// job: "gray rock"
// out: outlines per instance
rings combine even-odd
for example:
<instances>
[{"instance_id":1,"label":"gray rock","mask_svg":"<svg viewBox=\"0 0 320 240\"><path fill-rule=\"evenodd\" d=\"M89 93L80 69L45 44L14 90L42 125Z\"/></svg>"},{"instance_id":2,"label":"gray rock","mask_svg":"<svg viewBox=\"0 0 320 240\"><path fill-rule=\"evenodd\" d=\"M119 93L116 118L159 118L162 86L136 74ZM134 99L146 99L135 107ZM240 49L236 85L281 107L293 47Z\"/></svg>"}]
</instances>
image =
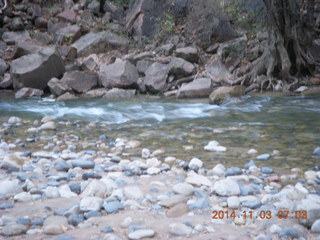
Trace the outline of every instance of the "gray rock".
<instances>
[{"instance_id":1,"label":"gray rock","mask_svg":"<svg viewBox=\"0 0 320 240\"><path fill-rule=\"evenodd\" d=\"M317 221L319 219L320 213L320 201L318 200L312 199L309 196L313 196L312 195L308 195L308 196L310 198L304 199L302 199L300 203L297 206L297 211L301 211L301 214L306 214L307 216L307 218L306 219L302 219L302 216L299 220L299 223L307 227L311 227L313 223Z\"/></svg>"},{"instance_id":2,"label":"gray rock","mask_svg":"<svg viewBox=\"0 0 320 240\"><path fill-rule=\"evenodd\" d=\"M205 198L201 198L196 201L190 204L188 204L189 208L192 209L199 209L208 208L210 205L207 199Z\"/></svg>"},{"instance_id":3,"label":"gray rock","mask_svg":"<svg viewBox=\"0 0 320 240\"><path fill-rule=\"evenodd\" d=\"M105 183L101 181L97 180L92 180L87 186L84 190L82 194L80 195L83 197L97 197L104 198L107 196L108 190L108 189Z\"/></svg>"},{"instance_id":4,"label":"gray rock","mask_svg":"<svg viewBox=\"0 0 320 240\"><path fill-rule=\"evenodd\" d=\"M223 81L227 81L232 79L232 75L223 62L219 59L218 59L211 62L209 62L205 65L205 69L207 73L208 72L215 82Z\"/></svg>"},{"instance_id":5,"label":"gray rock","mask_svg":"<svg viewBox=\"0 0 320 240\"><path fill-rule=\"evenodd\" d=\"M126 197L130 199L134 199L136 200L140 199L144 197L144 195L140 188L136 186L128 186L124 188L124 193Z\"/></svg>"},{"instance_id":6,"label":"gray rock","mask_svg":"<svg viewBox=\"0 0 320 240\"><path fill-rule=\"evenodd\" d=\"M44 233L48 235L56 235L64 233L67 228L68 224L67 220L65 217L61 216L51 216L47 218L46 218L43 224Z\"/></svg>"},{"instance_id":7,"label":"gray rock","mask_svg":"<svg viewBox=\"0 0 320 240\"><path fill-rule=\"evenodd\" d=\"M99 79L102 86L109 88L115 87L116 88L132 87L132 86L136 85L137 82L139 77L138 72L134 65L133 65L128 61L121 61L108 65L104 65L100 66L100 68Z\"/></svg>"},{"instance_id":8,"label":"gray rock","mask_svg":"<svg viewBox=\"0 0 320 240\"><path fill-rule=\"evenodd\" d=\"M11 26L12 24L12 30L15 31L20 31L24 30L25 26L24 26L23 22L20 17L14 17L12 20Z\"/></svg>"},{"instance_id":9,"label":"gray rock","mask_svg":"<svg viewBox=\"0 0 320 240\"><path fill-rule=\"evenodd\" d=\"M144 59L142 60L141 60L136 63L136 67L138 71L138 73L145 75L146 74L146 70L155 62L152 60Z\"/></svg>"},{"instance_id":10,"label":"gray rock","mask_svg":"<svg viewBox=\"0 0 320 240\"><path fill-rule=\"evenodd\" d=\"M69 26L68 26L61 28L54 33L54 42L58 44L72 44L74 41L78 40L81 36L81 30L79 26L75 25L71 25Z\"/></svg>"},{"instance_id":11,"label":"gray rock","mask_svg":"<svg viewBox=\"0 0 320 240\"><path fill-rule=\"evenodd\" d=\"M0 181L0 199L10 197L22 192L22 189L17 182L18 181L8 180L2 180L4 181Z\"/></svg>"},{"instance_id":12,"label":"gray rock","mask_svg":"<svg viewBox=\"0 0 320 240\"><path fill-rule=\"evenodd\" d=\"M128 40L113 33L108 31L96 33L91 32L89 33L77 40L72 46L76 48L78 57L88 55L94 53L98 53L103 52L109 47L125 47L129 44Z\"/></svg>"},{"instance_id":13,"label":"gray rock","mask_svg":"<svg viewBox=\"0 0 320 240\"><path fill-rule=\"evenodd\" d=\"M320 155L320 147L316 147L318 148L314 149L313 154L316 155Z\"/></svg>"},{"instance_id":14,"label":"gray rock","mask_svg":"<svg viewBox=\"0 0 320 240\"><path fill-rule=\"evenodd\" d=\"M103 205L104 210L109 214L110 214L114 213L113 214L118 212L119 210L124 208L124 205L118 201L114 201L108 202L105 201L105 203Z\"/></svg>"},{"instance_id":15,"label":"gray rock","mask_svg":"<svg viewBox=\"0 0 320 240\"><path fill-rule=\"evenodd\" d=\"M13 82L11 78L10 74L6 73L5 75L4 73L4 76L2 80L1 79L0 77L0 88L5 89L11 89L13 86Z\"/></svg>"},{"instance_id":16,"label":"gray rock","mask_svg":"<svg viewBox=\"0 0 320 240\"><path fill-rule=\"evenodd\" d=\"M129 239L136 240L140 239L153 237L155 235L155 231L151 229L142 229L140 230L139 230L129 233L128 236Z\"/></svg>"},{"instance_id":17,"label":"gray rock","mask_svg":"<svg viewBox=\"0 0 320 240\"><path fill-rule=\"evenodd\" d=\"M257 160L261 160L264 161L269 159L270 157L271 159L271 155L267 153L266 154L262 154L256 157Z\"/></svg>"},{"instance_id":18,"label":"gray rock","mask_svg":"<svg viewBox=\"0 0 320 240\"><path fill-rule=\"evenodd\" d=\"M6 71L8 67L4 60L1 58L0 59L0 76L4 75L4 74Z\"/></svg>"},{"instance_id":19,"label":"gray rock","mask_svg":"<svg viewBox=\"0 0 320 240\"><path fill-rule=\"evenodd\" d=\"M183 48L178 48L176 51L176 56L180 58L182 58L192 63L198 63L199 61L199 57L197 49L192 47L187 47Z\"/></svg>"},{"instance_id":20,"label":"gray rock","mask_svg":"<svg viewBox=\"0 0 320 240\"><path fill-rule=\"evenodd\" d=\"M75 226L76 226L80 223L84 221L84 216L81 214L70 214L68 217L67 222L68 220L68 224Z\"/></svg>"},{"instance_id":21,"label":"gray rock","mask_svg":"<svg viewBox=\"0 0 320 240\"><path fill-rule=\"evenodd\" d=\"M44 93L43 91L39 89L30 88L26 87L24 87L20 89L15 93L15 98L18 99L32 97L41 97Z\"/></svg>"},{"instance_id":22,"label":"gray rock","mask_svg":"<svg viewBox=\"0 0 320 240\"><path fill-rule=\"evenodd\" d=\"M9 223L11 224L5 225L2 229L1 234L4 236L9 236L7 237L14 236L24 234L25 234L27 230L26 226L25 226L21 224L13 223Z\"/></svg>"},{"instance_id":23,"label":"gray rock","mask_svg":"<svg viewBox=\"0 0 320 240\"><path fill-rule=\"evenodd\" d=\"M81 159L77 160L71 160L67 162L70 162L73 168L78 167L85 169L93 169L95 165L95 163L94 162L89 160L84 160Z\"/></svg>"},{"instance_id":24,"label":"gray rock","mask_svg":"<svg viewBox=\"0 0 320 240\"><path fill-rule=\"evenodd\" d=\"M92 72L73 71L69 72L66 72L61 80L63 82L76 92L81 93L87 92L87 91L96 86L97 86L98 82L98 74L93 72Z\"/></svg>"},{"instance_id":25,"label":"gray rock","mask_svg":"<svg viewBox=\"0 0 320 240\"><path fill-rule=\"evenodd\" d=\"M13 59L15 59L21 57L25 55L34 53L38 52L42 49L44 48L35 42L31 41L20 41L16 43L13 50L13 55L12 53Z\"/></svg>"},{"instance_id":26,"label":"gray rock","mask_svg":"<svg viewBox=\"0 0 320 240\"><path fill-rule=\"evenodd\" d=\"M210 93L212 92L213 88L212 80L209 78L198 78L193 81L189 83L183 83L177 94L177 97L180 98L204 98L209 97Z\"/></svg>"},{"instance_id":27,"label":"gray rock","mask_svg":"<svg viewBox=\"0 0 320 240\"><path fill-rule=\"evenodd\" d=\"M48 85L50 89L51 93L57 96L59 96L67 92L68 91L72 91L72 89L64 82L56 78L52 78L48 83Z\"/></svg>"},{"instance_id":28,"label":"gray rock","mask_svg":"<svg viewBox=\"0 0 320 240\"><path fill-rule=\"evenodd\" d=\"M242 206L247 207L252 209L256 209L261 207L262 205L261 201L254 200L252 201L246 201L242 202Z\"/></svg>"},{"instance_id":29,"label":"gray rock","mask_svg":"<svg viewBox=\"0 0 320 240\"><path fill-rule=\"evenodd\" d=\"M187 200L185 196L183 195L174 195L172 196L171 196L167 198L160 201L159 205L166 207L172 207L177 204L181 203L185 203Z\"/></svg>"},{"instance_id":30,"label":"gray rock","mask_svg":"<svg viewBox=\"0 0 320 240\"><path fill-rule=\"evenodd\" d=\"M194 190L194 188L191 184L185 183L178 183L173 186L173 191L178 194L182 194L183 195L188 196L192 194L193 194Z\"/></svg>"},{"instance_id":31,"label":"gray rock","mask_svg":"<svg viewBox=\"0 0 320 240\"><path fill-rule=\"evenodd\" d=\"M147 89L152 92L156 93L165 91L166 85L166 80L168 76L170 68L169 64L164 64L156 62L157 63L153 63L150 67L148 67L145 73L145 78L144 82Z\"/></svg>"},{"instance_id":32,"label":"gray rock","mask_svg":"<svg viewBox=\"0 0 320 240\"><path fill-rule=\"evenodd\" d=\"M55 122L51 121L44 123L38 128L41 130L54 130L56 129L56 125Z\"/></svg>"},{"instance_id":33,"label":"gray rock","mask_svg":"<svg viewBox=\"0 0 320 240\"><path fill-rule=\"evenodd\" d=\"M179 58L173 57L175 58L172 58L169 64L170 65L170 69L169 73L172 74L177 78L189 76L193 74L195 70L195 66L191 63L181 58Z\"/></svg>"},{"instance_id":34,"label":"gray rock","mask_svg":"<svg viewBox=\"0 0 320 240\"><path fill-rule=\"evenodd\" d=\"M278 234L278 235L280 238L285 237L290 237L291 239L295 238L299 238L300 237L298 231L292 228L285 228L281 229L279 233Z\"/></svg>"},{"instance_id":35,"label":"gray rock","mask_svg":"<svg viewBox=\"0 0 320 240\"><path fill-rule=\"evenodd\" d=\"M195 170L196 171L203 166L203 163L200 159L196 158L192 158L192 159L189 163L188 167L192 170Z\"/></svg>"},{"instance_id":36,"label":"gray rock","mask_svg":"<svg viewBox=\"0 0 320 240\"><path fill-rule=\"evenodd\" d=\"M170 233L173 235L178 236L183 236L190 235L192 233L193 229L190 227L184 224L180 223L173 223L169 225L170 229Z\"/></svg>"},{"instance_id":37,"label":"gray rock","mask_svg":"<svg viewBox=\"0 0 320 240\"><path fill-rule=\"evenodd\" d=\"M236 209L239 208L240 204L240 201L238 197L236 196L230 196L232 197L228 197L227 201L228 207L232 209Z\"/></svg>"},{"instance_id":38,"label":"gray rock","mask_svg":"<svg viewBox=\"0 0 320 240\"><path fill-rule=\"evenodd\" d=\"M104 227L101 231L101 232L106 233L114 232L113 228L111 226L108 226Z\"/></svg>"},{"instance_id":39,"label":"gray rock","mask_svg":"<svg viewBox=\"0 0 320 240\"><path fill-rule=\"evenodd\" d=\"M231 196L238 195L240 194L240 190L239 186L234 180L227 178L228 179L224 179L217 181L214 185L214 191L220 196Z\"/></svg>"},{"instance_id":40,"label":"gray rock","mask_svg":"<svg viewBox=\"0 0 320 240\"><path fill-rule=\"evenodd\" d=\"M28 31L17 31L15 32L4 32L2 36L2 40L6 43L11 45L17 43L17 42L21 42L30 41L31 39L30 35Z\"/></svg>"},{"instance_id":41,"label":"gray rock","mask_svg":"<svg viewBox=\"0 0 320 240\"><path fill-rule=\"evenodd\" d=\"M57 101L67 101L76 99L78 98L74 95L68 92L67 92L63 94L57 98Z\"/></svg>"},{"instance_id":42,"label":"gray rock","mask_svg":"<svg viewBox=\"0 0 320 240\"><path fill-rule=\"evenodd\" d=\"M314 233L320 233L320 219L319 219L313 223L311 228L311 232Z\"/></svg>"},{"instance_id":43,"label":"gray rock","mask_svg":"<svg viewBox=\"0 0 320 240\"><path fill-rule=\"evenodd\" d=\"M236 85L238 86L219 87L212 92L209 97L209 103L211 104L215 104L219 105L229 100L233 97L239 97L245 94L245 88L244 86Z\"/></svg>"},{"instance_id":44,"label":"gray rock","mask_svg":"<svg viewBox=\"0 0 320 240\"><path fill-rule=\"evenodd\" d=\"M197 174L193 174L189 176L188 176L186 180L185 181L190 184L197 186L202 186L202 185L210 187L212 186L212 182L205 176Z\"/></svg>"},{"instance_id":45,"label":"gray rock","mask_svg":"<svg viewBox=\"0 0 320 240\"><path fill-rule=\"evenodd\" d=\"M272 168L268 167L262 167L261 170L262 173L266 174L270 174L274 173L274 170Z\"/></svg>"},{"instance_id":46,"label":"gray rock","mask_svg":"<svg viewBox=\"0 0 320 240\"><path fill-rule=\"evenodd\" d=\"M171 43L167 43L169 44L162 45L159 50L159 52L165 56L167 56L172 55L172 54L175 49L175 45ZM179 57L181 57L180 55Z\"/></svg>"},{"instance_id":47,"label":"gray rock","mask_svg":"<svg viewBox=\"0 0 320 240\"><path fill-rule=\"evenodd\" d=\"M242 171L239 167L230 167L230 169L229 167L225 173L226 178L227 176L231 176L242 175L243 172Z\"/></svg>"},{"instance_id":48,"label":"gray rock","mask_svg":"<svg viewBox=\"0 0 320 240\"><path fill-rule=\"evenodd\" d=\"M258 236L253 239L256 240L272 240L272 237L268 235L264 234L259 234Z\"/></svg>"},{"instance_id":49,"label":"gray rock","mask_svg":"<svg viewBox=\"0 0 320 240\"><path fill-rule=\"evenodd\" d=\"M181 216L189 212L190 211L189 206L185 203L179 203L177 204L172 207L166 212L166 216L170 218L180 217Z\"/></svg>"},{"instance_id":50,"label":"gray rock","mask_svg":"<svg viewBox=\"0 0 320 240\"><path fill-rule=\"evenodd\" d=\"M99 211L101 208L103 204L103 200L102 198L94 197L84 197L80 202L80 210L83 211Z\"/></svg>"},{"instance_id":51,"label":"gray rock","mask_svg":"<svg viewBox=\"0 0 320 240\"><path fill-rule=\"evenodd\" d=\"M105 98L109 100L129 99L132 99L134 96L135 98L136 90L130 90L115 88L113 88L105 93L104 98Z\"/></svg>"},{"instance_id":52,"label":"gray rock","mask_svg":"<svg viewBox=\"0 0 320 240\"><path fill-rule=\"evenodd\" d=\"M54 77L58 77L63 74L65 70L63 61L55 52L55 50L51 48L46 48L41 50L37 53L26 55L15 60L11 62L11 67L10 71L12 80L15 89L19 89L25 87L40 89L44 89L46 87L49 80Z\"/></svg>"}]
</instances>

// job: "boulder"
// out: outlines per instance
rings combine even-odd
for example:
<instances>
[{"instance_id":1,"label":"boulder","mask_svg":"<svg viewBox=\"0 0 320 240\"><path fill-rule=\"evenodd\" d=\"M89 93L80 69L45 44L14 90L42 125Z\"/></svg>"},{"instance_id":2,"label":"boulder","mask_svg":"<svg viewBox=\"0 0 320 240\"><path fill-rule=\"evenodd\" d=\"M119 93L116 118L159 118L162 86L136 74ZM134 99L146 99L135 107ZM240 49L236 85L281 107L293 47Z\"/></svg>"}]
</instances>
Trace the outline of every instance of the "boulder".
<instances>
[{"instance_id":1,"label":"boulder","mask_svg":"<svg viewBox=\"0 0 320 240\"><path fill-rule=\"evenodd\" d=\"M199 57L197 49L192 47L187 47L183 48L178 48L176 51L176 56L180 58L182 58L192 63L198 63L199 61Z\"/></svg>"},{"instance_id":2,"label":"boulder","mask_svg":"<svg viewBox=\"0 0 320 240\"><path fill-rule=\"evenodd\" d=\"M134 65L133 65L128 61L120 61L109 65L104 65L100 66L100 74L99 72L100 81L101 85L108 88L115 87L122 88L131 87L136 84L139 77L138 72Z\"/></svg>"},{"instance_id":3,"label":"boulder","mask_svg":"<svg viewBox=\"0 0 320 240\"><path fill-rule=\"evenodd\" d=\"M183 84L179 90L177 96L179 98L208 98L213 89L213 85L211 79L209 78L199 78L192 81L193 82Z\"/></svg>"},{"instance_id":4,"label":"boulder","mask_svg":"<svg viewBox=\"0 0 320 240\"><path fill-rule=\"evenodd\" d=\"M19 31L15 32L7 32L3 33L2 38L3 41L7 44L14 44L21 41L22 42L26 41L30 41L31 39L30 35L28 31Z\"/></svg>"},{"instance_id":5,"label":"boulder","mask_svg":"<svg viewBox=\"0 0 320 240\"><path fill-rule=\"evenodd\" d=\"M232 75L225 65L220 59L217 59L213 61L206 64L205 69L210 75L210 76L214 82L228 81L234 77Z\"/></svg>"},{"instance_id":6,"label":"boulder","mask_svg":"<svg viewBox=\"0 0 320 240\"><path fill-rule=\"evenodd\" d=\"M15 97L16 99L32 97L41 97L44 93L43 91L39 89L29 88L23 87L25 88L22 88L15 93Z\"/></svg>"},{"instance_id":7,"label":"boulder","mask_svg":"<svg viewBox=\"0 0 320 240\"><path fill-rule=\"evenodd\" d=\"M114 88L105 93L104 98L111 100L127 99L131 99L131 98L135 97L136 91L137 90L128 90L116 88Z\"/></svg>"},{"instance_id":8,"label":"boulder","mask_svg":"<svg viewBox=\"0 0 320 240\"><path fill-rule=\"evenodd\" d=\"M233 70L235 68L240 64L241 60L244 56L246 45L246 38L242 37L224 43L220 45L220 46L217 53L221 58L224 63L225 63L229 70Z\"/></svg>"},{"instance_id":9,"label":"boulder","mask_svg":"<svg viewBox=\"0 0 320 240\"><path fill-rule=\"evenodd\" d=\"M63 94L68 91L72 91L72 90L65 82L60 80L56 78L52 78L48 83L48 87L50 88L51 93L57 96L59 96Z\"/></svg>"},{"instance_id":10,"label":"boulder","mask_svg":"<svg viewBox=\"0 0 320 240\"><path fill-rule=\"evenodd\" d=\"M8 67L4 60L1 58L0 59L0 76L3 76L6 71Z\"/></svg>"},{"instance_id":11,"label":"boulder","mask_svg":"<svg viewBox=\"0 0 320 240\"><path fill-rule=\"evenodd\" d=\"M13 83L11 78L10 75L11 74L5 74L2 80L0 78L0 88L6 89L11 88L13 87Z\"/></svg>"},{"instance_id":12,"label":"boulder","mask_svg":"<svg viewBox=\"0 0 320 240\"><path fill-rule=\"evenodd\" d=\"M58 18L65 21L73 23L76 21L76 16L77 18L75 11L72 9L68 9L66 10L65 10L57 15Z\"/></svg>"},{"instance_id":13,"label":"boulder","mask_svg":"<svg viewBox=\"0 0 320 240\"><path fill-rule=\"evenodd\" d=\"M209 103L212 104L221 104L232 97L239 97L245 94L245 87L240 85L236 86L224 87L220 87L216 89L210 94L209 99Z\"/></svg>"},{"instance_id":14,"label":"boulder","mask_svg":"<svg viewBox=\"0 0 320 240\"><path fill-rule=\"evenodd\" d=\"M25 87L40 89L44 89L46 87L49 80L54 77L58 77L63 74L65 70L63 61L55 52L54 48L46 48L41 50L37 53L26 55L15 60L11 62L11 67L10 71L12 80L13 80L13 85L15 89L19 89Z\"/></svg>"},{"instance_id":15,"label":"boulder","mask_svg":"<svg viewBox=\"0 0 320 240\"><path fill-rule=\"evenodd\" d=\"M98 53L103 52L109 47L126 47L129 43L129 41L125 38L119 36L111 32L107 31L102 31L104 32L95 33L91 32L85 35L76 41L72 46L76 48L77 50L78 56L83 56L88 55L94 53Z\"/></svg>"},{"instance_id":16,"label":"boulder","mask_svg":"<svg viewBox=\"0 0 320 240\"><path fill-rule=\"evenodd\" d=\"M136 63L136 67L139 73L140 74L141 74L145 75L146 71L154 62L153 60L145 59L141 60L140 60Z\"/></svg>"},{"instance_id":17,"label":"boulder","mask_svg":"<svg viewBox=\"0 0 320 240\"><path fill-rule=\"evenodd\" d=\"M98 74L94 72L70 71L72 72L66 72L61 80L64 83L72 89L76 91L76 92L83 93L98 85Z\"/></svg>"},{"instance_id":18,"label":"boulder","mask_svg":"<svg viewBox=\"0 0 320 240\"><path fill-rule=\"evenodd\" d=\"M60 44L71 44L77 40L81 37L81 30L79 26L77 25L70 25L72 26L67 26L56 31L54 35L54 42Z\"/></svg>"},{"instance_id":19,"label":"boulder","mask_svg":"<svg viewBox=\"0 0 320 240\"><path fill-rule=\"evenodd\" d=\"M78 98L74 95L68 92L65 93L57 98L57 101L65 101L77 99Z\"/></svg>"},{"instance_id":20,"label":"boulder","mask_svg":"<svg viewBox=\"0 0 320 240\"><path fill-rule=\"evenodd\" d=\"M185 77L190 75L194 73L195 69L195 66L191 63L181 58L179 58L173 57L170 62L170 69L169 73L175 75L176 78Z\"/></svg>"},{"instance_id":21,"label":"boulder","mask_svg":"<svg viewBox=\"0 0 320 240\"><path fill-rule=\"evenodd\" d=\"M150 67L148 67L145 73L145 78L144 82L147 89L152 92L156 93L164 91L166 86L166 81L169 73L170 67L168 64L164 64L156 62L157 63L153 63Z\"/></svg>"},{"instance_id":22,"label":"boulder","mask_svg":"<svg viewBox=\"0 0 320 240\"><path fill-rule=\"evenodd\" d=\"M12 56L14 60L15 59L21 57L28 54L36 53L42 49L43 49L43 47L36 43L31 41L19 41L18 43L17 41L14 47Z\"/></svg>"}]
</instances>

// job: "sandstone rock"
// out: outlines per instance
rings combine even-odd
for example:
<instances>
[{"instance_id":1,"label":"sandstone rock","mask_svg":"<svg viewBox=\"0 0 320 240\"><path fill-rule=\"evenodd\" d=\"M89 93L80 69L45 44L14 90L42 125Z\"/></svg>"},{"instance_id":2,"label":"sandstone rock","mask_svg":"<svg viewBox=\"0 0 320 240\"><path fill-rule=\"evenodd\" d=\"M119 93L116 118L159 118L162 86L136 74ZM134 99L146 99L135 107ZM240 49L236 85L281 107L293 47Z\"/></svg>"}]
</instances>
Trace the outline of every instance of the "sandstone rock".
<instances>
[{"instance_id":1,"label":"sandstone rock","mask_svg":"<svg viewBox=\"0 0 320 240\"><path fill-rule=\"evenodd\" d=\"M106 65L100 66L100 74L99 72L100 81L101 85L108 88L114 87L117 88L131 87L135 85L136 85L137 82L139 77L137 70L134 65L127 61L121 61L108 65Z\"/></svg>"},{"instance_id":2,"label":"sandstone rock","mask_svg":"<svg viewBox=\"0 0 320 240\"><path fill-rule=\"evenodd\" d=\"M17 99L31 97L40 97L45 93L41 90L32 88L24 87L20 89L15 93L15 98Z\"/></svg>"},{"instance_id":3,"label":"sandstone rock","mask_svg":"<svg viewBox=\"0 0 320 240\"><path fill-rule=\"evenodd\" d=\"M66 218L62 216L51 216L47 218L46 218L43 224L44 232L45 234L50 235L58 235L64 233L67 229L68 223Z\"/></svg>"},{"instance_id":4,"label":"sandstone rock","mask_svg":"<svg viewBox=\"0 0 320 240\"><path fill-rule=\"evenodd\" d=\"M189 83L184 83L179 90L177 96L179 98L208 98L213 89L213 85L211 79L209 78L198 78L193 81Z\"/></svg>"},{"instance_id":5,"label":"sandstone rock","mask_svg":"<svg viewBox=\"0 0 320 240\"><path fill-rule=\"evenodd\" d=\"M46 87L49 80L54 77L58 77L64 73L64 64L61 58L56 54L54 49L50 48L45 48L47 49L43 49L37 53L26 55L15 60L11 62L11 67L10 71L14 86L15 89L19 89L25 87L40 89L44 89Z\"/></svg>"},{"instance_id":6,"label":"sandstone rock","mask_svg":"<svg viewBox=\"0 0 320 240\"><path fill-rule=\"evenodd\" d=\"M240 86L222 87L220 87L216 89L210 94L209 99L209 103L212 104L216 104L218 105L224 103L224 102L232 97L239 97L245 94L245 88L246 87L238 85Z\"/></svg>"},{"instance_id":7,"label":"sandstone rock","mask_svg":"<svg viewBox=\"0 0 320 240\"><path fill-rule=\"evenodd\" d=\"M68 91L72 91L72 89L64 82L56 78L52 78L48 83L48 87L50 88L51 93L57 96L59 96L63 94Z\"/></svg>"},{"instance_id":8,"label":"sandstone rock","mask_svg":"<svg viewBox=\"0 0 320 240\"><path fill-rule=\"evenodd\" d=\"M128 90L116 88L114 88L108 91L104 94L104 98L111 100L128 99L133 99L131 98L135 97L136 90Z\"/></svg>"},{"instance_id":9,"label":"sandstone rock","mask_svg":"<svg viewBox=\"0 0 320 240\"><path fill-rule=\"evenodd\" d=\"M144 82L147 89L152 92L156 93L164 91L166 86L166 81L169 73L170 67L168 64L164 64L156 62L157 63L153 63L150 67L148 67L145 73L145 78Z\"/></svg>"},{"instance_id":10,"label":"sandstone rock","mask_svg":"<svg viewBox=\"0 0 320 240\"><path fill-rule=\"evenodd\" d=\"M199 61L199 57L197 49L192 47L187 47L183 48L178 48L176 51L176 56L180 58L182 58L192 63L198 63Z\"/></svg>"},{"instance_id":11,"label":"sandstone rock","mask_svg":"<svg viewBox=\"0 0 320 240\"><path fill-rule=\"evenodd\" d=\"M71 88L77 92L82 93L86 92L97 85L98 83L98 77L97 73L93 72L71 71L73 72L66 72L61 80L63 82Z\"/></svg>"},{"instance_id":12,"label":"sandstone rock","mask_svg":"<svg viewBox=\"0 0 320 240\"><path fill-rule=\"evenodd\" d=\"M109 47L125 47L129 44L128 40L113 33L108 31L103 32L95 33L91 32L85 35L76 41L72 46L76 48L77 50L78 56L83 56L88 55L94 53L98 53L103 52Z\"/></svg>"}]
</instances>

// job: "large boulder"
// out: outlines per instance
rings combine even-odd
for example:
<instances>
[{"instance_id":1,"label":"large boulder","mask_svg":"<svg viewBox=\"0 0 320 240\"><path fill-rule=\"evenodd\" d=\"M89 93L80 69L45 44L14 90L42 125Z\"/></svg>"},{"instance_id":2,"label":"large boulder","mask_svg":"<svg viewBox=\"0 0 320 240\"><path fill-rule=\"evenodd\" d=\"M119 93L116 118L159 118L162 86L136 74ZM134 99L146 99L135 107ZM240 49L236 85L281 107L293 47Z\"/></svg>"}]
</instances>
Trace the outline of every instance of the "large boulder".
<instances>
[{"instance_id":1,"label":"large boulder","mask_svg":"<svg viewBox=\"0 0 320 240\"><path fill-rule=\"evenodd\" d=\"M39 89L29 88L23 87L25 88L22 88L15 93L15 97L16 99L32 97L41 97L44 93L43 91Z\"/></svg>"},{"instance_id":2,"label":"large boulder","mask_svg":"<svg viewBox=\"0 0 320 240\"><path fill-rule=\"evenodd\" d=\"M135 96L136 90L134 89L124 89L114 88L110 90L104 95L104 99L105 98L109 100L129 99L133 98Z\"/></svg>"},{"instance_id":3,"label":"large boulder","mask_svg":"<svg viewBox=\"0 0 320 240\"><path fill-rule=\"evenodd\" d=\"M56 54L55 49L51 48L45 48L37 53L26 55L17 59L12 61L10 70L11 76L13 83L15 89L19 89L25 87L40 89L42 90L46 87L49 80L54 77L58 77L65 72L64 64L61 58Z\"/></svg>"},{"instance_id":4,"label":"large boulder","mask_svg":"<svg viewBox=\"0 0 320 240\"><path fill-rule=\"evenodd\" d=\"M99 77L101 85L108 88L126 88L134 86L137 82L139 77L138 72L135 66L133 65L128 61L119 61L109 65L104 65L100 66L100 70Z\"/></svg>"},{"instance_id":5,"label":"large boulder","mask_svg":"<svg viewBox=\"0 0 320 240\"><path fill-rule=\"evenodd\" d=\"M232 79L233 77L232 75L225 65L220 59L217 59L213 61L206 64L205 67L206 72L208 72L215 83L216 82L227 81Z\"/></svg>"},{"instance_id":6,"label":"large boulder","mask_svg":"<svg viewBox=\"0 0 320 240\"><path fill-rule=\"evenodd\" d=\"M96 86L97 86L98 82L98 74L94 72L70 71L72 72L66 72L61 80L63 82L71 88L77 92L82 93L86 92Z\"/></svg>"},{"instance_id":7,"label":"large boulder","mask_svg":"<svg viewBox=\"0 0 320 240\"><path fill-rule=\"evenodd\" d=\"M91 32L85 35L76 41L72 46L76 48L77 50L78 56L83 56L88 55L94 53L100 53L104 51L109 47L126 47L129 43L129 41L125 38L119 36L111 32L107 31L102 31L104 32L95 33Z\"/></svg>"},{"instance_id":8,"label":"large boulder","mask_svg":"<svg viewBox=\"0 0 320 240\"><path fill-rule=\"evenodd\" d=\"M21 41L30 41L31 39L30 35L28 31L19 31L15 32L7 32L3 33L2 38L3 41L8 44L14 44Z\"/></svg>"},{"instance_id":9,"label":"large boulder","mask_svg":"<svg viewBox=\"0 0 320 240\"><path fill-rule=\"evenodd\" d=\"M48 86L52 94L59 96L67 92L72 90L65 82L60 80L56 78L52 78L48 83Z\"/></svg>"},{"instance_id":10,"label":"large boulder","mask_svg":"<svg viewBox=\"0 0 320 240\"><path fill-rule=\"evenodd\" d=\"M193 82L183 84L179 90L177 96L179 98L205 98L209 97L210 93L212 92L213 88L212 80L209 78L199 78L192 81Z\"/></svg>"},{"instance_id":11,"label":"large boulder","mask_svg":"<svg viewBox=\"0 0 320 240\"><path fill-rule=\"evenodd\" d=\"M28 54L32 54L38 52L44 48L40 45L32 41L19 41L18 43L17 41L14 47L12 57L15 59L23 56Z\"/></svg>"},{"instance_id":12,"label":"large boulder","mask_svg":"<svg viewBox=\"0 0 320 240\"><path fill-rule=\"evenodd\" d=\"M195 66L191 63L181 58L179 58L173 57L170 62L170 69L169 73L174 75L176 78L185 77L191 75L195 72Z\"/></svg>"},{"instance_id":13,"label":"large boulder","mask_svg":"<svg viewBox=\"0 0 320 240\"><path fill-rule=\"evenodd\" d=\"M240 85L236 86L220 87L219 87L212 92L209 97L209 103L212 104L217 104L217 105L221 104L232 97L239 97L245 94L245 87Z\"/></svg>"},{"instance_id":14,"label":"large boulder","mask_svg":"<svg viewBox=\"0 0 320 240\"><path fill-rule=\"evenodd\" d=\"M184 59L190 62L194 63L198 63L199 59L199 57L197 49L192 47L186 47L182 48L178 48L176 51L176 56Z\"/></svg>"},{"instance_id":15,"label":"large boulder","mask_svg":"<svg viewBox=\"0 0 320 240\"><path fill-rule=\"evenodd\" d=\"M156 93L164 91L166 87L166 81L170 70L170 66L168 64L164 64L156 62L157 63L153 63L150 67L149 66L145 72L145 77L144 82L147 89L152 92Z\"/></svg>"}]
</instances>

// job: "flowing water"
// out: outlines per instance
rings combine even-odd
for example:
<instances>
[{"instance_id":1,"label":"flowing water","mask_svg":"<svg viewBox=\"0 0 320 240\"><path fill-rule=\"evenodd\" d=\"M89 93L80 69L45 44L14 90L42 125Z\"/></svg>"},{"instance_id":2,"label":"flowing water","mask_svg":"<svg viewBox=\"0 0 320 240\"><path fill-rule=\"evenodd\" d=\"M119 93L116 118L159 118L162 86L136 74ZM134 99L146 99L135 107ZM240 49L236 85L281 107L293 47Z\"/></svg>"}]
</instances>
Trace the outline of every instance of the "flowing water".
<instances>
[{"instance_id":1,"label":"flowing water","mask_svg":"<svg viewBox=\"0 0 320 240\"><path fill-rule=\"evenodd\" d=\"M222 106L209 105L206 100L166 100L150 98L139 98L128 101L112 102L102 99L86 99L64 102L58 102L50 99L16 100L9 98L0 98L0 119L3 123L11 116L17 116L27 120L40 119L44 116L50 116L58 121L69 121L75 124L59 129L92 142L97 141L102 134L107 135L109 140L119 137L126 137L130 140L138 140L142 142L142 147L146 147L151 150L162 149L166 151L165 156L173 156L188 161L193 157L197 157L204 161L207 167L220 163L230 166L241 166L256 157L247 153L249 149L254 148L261 154L279 151L266 161L256 161L257 166L269 166L279 169L289 169L295 167L308 169L320 164L320 159L312 154L313 150L320 145L320 96L310 96L306 97L296 96L248 96L242 100L230 102ZM224 153L207 152L202 149L210 140L215 140L229 149ZM6 140L19 137L24 140L30 133L25 133L1 136ZM90 122L96 123L94 129L85 127Z\"/></svg>"}]
</instances>

